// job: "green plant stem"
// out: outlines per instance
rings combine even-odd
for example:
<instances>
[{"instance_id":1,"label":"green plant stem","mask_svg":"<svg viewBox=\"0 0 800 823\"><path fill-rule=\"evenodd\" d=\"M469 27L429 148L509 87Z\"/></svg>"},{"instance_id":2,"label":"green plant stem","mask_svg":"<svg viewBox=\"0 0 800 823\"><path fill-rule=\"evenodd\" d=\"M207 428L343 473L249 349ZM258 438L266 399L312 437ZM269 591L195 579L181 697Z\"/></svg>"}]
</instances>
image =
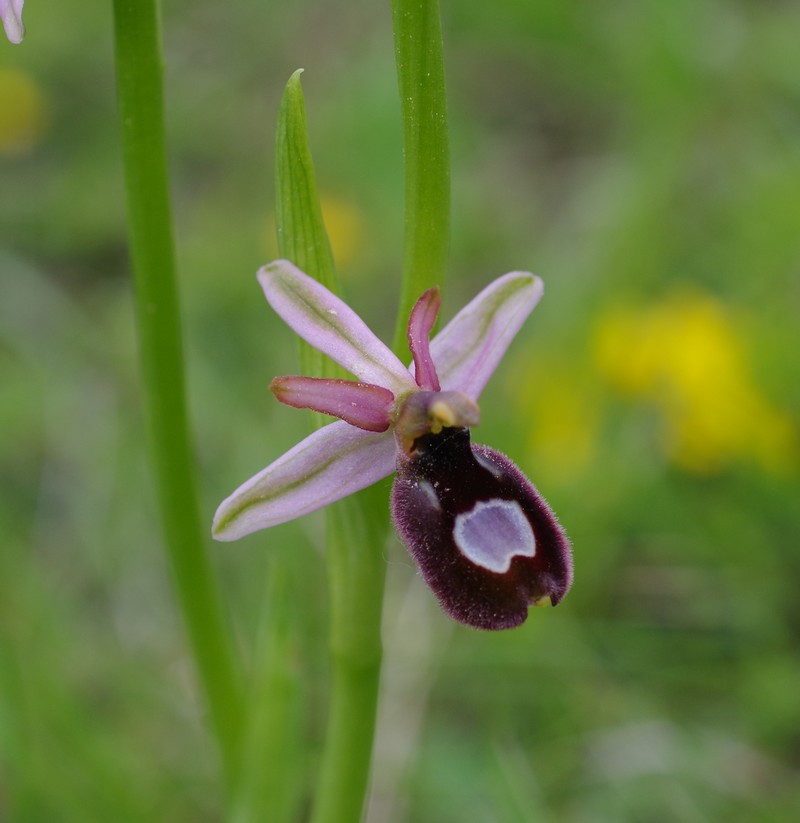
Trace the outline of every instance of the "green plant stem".
<instances>
[{"instance_id":1,"label":"green plant stem","mask_svg":"<svg viewBox=\"0 0 800 823\"><path fill-rule=\"evenodd\" d=\"M162 62L157 0L113 0L119 106L128 210L130 248L133 268L144 397L156 491L171 568L195 661L230 787L235 777L241 719L240 685L220 598L200 525L195 465L187 422L181 330L178 304L165 146Z\"/></svg>"},{"instance_id":2,"label":"green plant stem","mask_svg":"<svg viewBox=\"0 0 800 823\"><path fill-rule=\"evenodd\" d=\"M382 653L381 622L384 582L383 547L388 523L385 485L364 491L327 509L327 555L330 603L331 698L321 768L312 814L312 823L355 823L360 819L368 785L378 697ZM280 254L336 293L340 289L320 207L313 164L308 142L304 102L299 71L290 77L281 105L276 140L276 217ZM334 363L303 344L300 350L304 373L314 376L342 376ZM317 414L313 423L318 426L327 421Z\"/></svg>"},{"instance_id":3,"label":"green plant stem","mask_svg":"<svg viewBox=\"0 0 800 823\"><path fill-rule=\"evenodd\" d=\"M302 567L309 559L306 553L282 551L270 558L268 582L262 606L261 623L254 653L253 670L247 702L247 727L244 734L243 753L236 796L233 801L228 823L279 823L296 819L301 795L306 786L307 759L303 750L302 730L305 724L303 700L306 695L301 685L307 673L303 668L303 621L296 608L299 599L307 589L307 569Z\"/></svg>"},{"instance_id":4,"label":"green plant stem","mask_svg":"<svg viewBox=\"0 0 800 823\"><path fill-rule=\"evenodd\" d=\"M322 775L312 823L355 823L361 818L368 781L374 733L382 655L380 632L385 570L380 550L385 534L386 493L380 485L329 508L329 551L332 624L333 690ZM448 136L441 28L438 3L433 0L393 0L392 7L398 77L401 100L405 163L405 226L403 278L394 347L399 356L407 355L406 324L415 300L429 287L443 284L449 241L450 197Z\"/></svg>"},{"instance_id":5,"label":"green plant stem","mask_svg":"<svg viewBox=\"0 0 800 823\"><path fill-rule=\"evenodd\" d=\"M402 113L405 168L405 225L403 279L394 344L396 353L406 355L406 324L414 303L425 290L436 285L443 287L449 246L450 206L450 172L448 128L442 35L438 0L391 0L397 71Z\"/></svg>"},{"instance_id":6,"label":"green plant stem","mask_svg":"<svg viewBox=\"0 0 800 823\"><path fill-rule=\"evenodd\" d=\"M328 508L328 552L331 623L331 651L332 681L326 742L312 823L356 823L361 819L368 785L375 728L382 658L381 622L385 574L385 563L382 550L385 541L388 509L385 484L379 484Z\"/></svg>"}]
</instances>

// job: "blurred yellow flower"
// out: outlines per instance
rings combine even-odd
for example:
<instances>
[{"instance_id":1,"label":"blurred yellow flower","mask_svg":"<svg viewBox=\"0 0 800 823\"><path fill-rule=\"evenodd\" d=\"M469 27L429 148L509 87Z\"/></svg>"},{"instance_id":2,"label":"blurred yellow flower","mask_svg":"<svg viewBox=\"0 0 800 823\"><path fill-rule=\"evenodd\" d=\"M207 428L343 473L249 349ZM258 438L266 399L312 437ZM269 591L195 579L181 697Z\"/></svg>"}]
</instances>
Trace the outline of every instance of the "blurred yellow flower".
<instances>
[{"instance_id":1,"label":"blurred yellow flower","mask_svg":"<svg viewBox=\"0 0 800 823\"><path fill-rule=\"evenodd\" d=\"M0 155L24 154L29 151L37 144L44 133L47 121L44 98L39 87L29 74L20 69L0 68Z\"/></svg>"},{"instance_id":2,"label":"blurred yellow flower","mask_svg":"<svg viewBox=\"0 0 800 823\"><path fill-rule=\"evenodd\" d=\"M533 374L530 368L530 356L528 352L508 371L515 376L507 386L507 393L519 410L520 417L526 422L527 440L526 445L531 459L542 473L555 482L569 482L588 468L596 457L601 418L600 409L586 376L577 374L571 364L548 359L548 366L537 365ZM518 380L521 373L527 375L524 381Z\"/></svg>"},{"instance_id":3,"label":"blurred yellow flower","mask_svg":"<svg viewBox=\"0 0 800 823\"><path fill-rule=\"evenodd\" d=\"M324 194L321 197L321 206L325 223L337 265L346 268L358 257L359 251L363 246L364 240L364 230L362 213L355 204L350 201Z\"/></svg>"},{"instance_id":4,"label":"blurred yellow flower","mask_svg":"<svg viewBox=\"0 0 800 823\"><path fill-rule=\"evenodd\" d=\"M629 397L654 403L663 413L663 446L668 457L687 470L699 473L711 473L740 458L751 458L768 471L780 471L796 464L798 451L797 432L790 417L769 402L752 378L742 336L743 325L722 302L695 289L681 289L649 309L631 306L610 311L600 318L595 339L595 356L600 372L614 386Z\"/></svg>"}]
</instances>

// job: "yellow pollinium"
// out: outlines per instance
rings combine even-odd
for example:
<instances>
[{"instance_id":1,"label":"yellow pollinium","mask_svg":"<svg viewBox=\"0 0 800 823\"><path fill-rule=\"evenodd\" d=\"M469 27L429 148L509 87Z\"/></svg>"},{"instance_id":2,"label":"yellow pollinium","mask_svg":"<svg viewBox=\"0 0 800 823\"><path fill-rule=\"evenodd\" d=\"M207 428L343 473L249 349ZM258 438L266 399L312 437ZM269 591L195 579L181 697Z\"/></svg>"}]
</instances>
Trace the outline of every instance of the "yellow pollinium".
<instances>
[{"instance_id":1,"label":"yellow pollinium","mask_svg":"<svg viewBox=\"0 0 800 823\"><path fill-rule=\"evenodd\" d=\"M441 392L421 391L410 394L402 404L395 425L396 434L404 451L410 454L413 450L416 439L428 434L439 434L445 428L458 427L469 428L479 423L479 411L475 401L460 392L450 391Z\"/></svg>"},{"instance_id":2,"label":"yellow pollinium","mask_svg":"<svg viewBox=\"0 0 800 823\"><path fill-rule=\"evenodd\" d=\"M430 429L431 433L436 434L440 433L443 428L459 425L456 410L443 399L438 399L432 403L429 409L428 415L430 423Z\"/></svg>"}]
</instances>

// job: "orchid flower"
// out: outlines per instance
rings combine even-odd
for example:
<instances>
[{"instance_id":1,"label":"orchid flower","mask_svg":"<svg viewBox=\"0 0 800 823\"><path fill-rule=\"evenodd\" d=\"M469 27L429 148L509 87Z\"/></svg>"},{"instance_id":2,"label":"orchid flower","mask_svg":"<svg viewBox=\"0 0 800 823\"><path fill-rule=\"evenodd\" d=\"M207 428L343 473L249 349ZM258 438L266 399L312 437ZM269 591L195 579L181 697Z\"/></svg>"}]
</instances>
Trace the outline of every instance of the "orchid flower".
<instances>
[{"instance_id":1,"label":"orchid flower","mask_svg":"<svg viewBox=\"0 0 800 823\"><path fill-rule=\"evenodd\" d=\"M278 400L296 408L309 408L341 419L314 432L236 490L218 507L213 526L214 537L225 542L297 518L365 488L396 471L391 506L394 523L424 577L446 612L462 623L484 629L510 628L525 621L529 605L558 604L573 580L569 541L543 498L509 459L488 447L470 444L470 428L479 422L478 398L515 335L543 294L542 280L528 273L513 272L498 278L473 299L432 341L428 340L440 307L439 289L429 289L414 305L407 329L413 364L408 369L345 303L287 261L277 261L259 270L258 278L269 304L298 335L354 375L358 381L291 376L275 378L270 387Z\"/></svg>"},{"instance_id":2,"label":"orchid flower","mask_svg":"<svg viewBox=\"0 0 800 823\"><path fill-rule=\"evenodd\" d=\"M22 11L25 0L0 0L0 15L7 38L11 43L18 44L22 41L24 34L24 26L22 22Z\"/></svg>"}]
</instances>

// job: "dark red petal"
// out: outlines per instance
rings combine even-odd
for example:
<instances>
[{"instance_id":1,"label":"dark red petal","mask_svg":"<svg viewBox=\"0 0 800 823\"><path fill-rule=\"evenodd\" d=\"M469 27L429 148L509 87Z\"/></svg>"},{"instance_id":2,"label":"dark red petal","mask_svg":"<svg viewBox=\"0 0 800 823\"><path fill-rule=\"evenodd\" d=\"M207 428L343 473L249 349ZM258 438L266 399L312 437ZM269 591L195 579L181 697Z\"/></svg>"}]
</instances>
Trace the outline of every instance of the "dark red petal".
<instances>
[{"instance_id":1,"label":"dark red petal","mask_svg":"<svg viewBox=\"0 0 800 823\"><path fill-rule=\"evenodd\" d=\"M413 358L415 370L415 379L418 386L424 390L439 391L440 385L435 366L429 350L430 334L436 320L441 302L440 292L437 286L426 291L418 300L414 306L410 315L407 333L409 347Z\"/></svg>"},{"instance_id":2,"label":"dark red petal","mask_svg":"<svg viewBox=\"0 0 800 823\"><path fill-rule=\"evenodd\" d=\"M456 620L479 629L506 629L525 622L529 606L540 602L556 604L565 596L572 582L572 561L569 541L544 499L516 466L507 457L487 447L470 444L469 430L451 428L418 439L413 457L401 460L392 494L393 520L428 585L432 588L444 609Z\"/></svg>"}]
</instances>

